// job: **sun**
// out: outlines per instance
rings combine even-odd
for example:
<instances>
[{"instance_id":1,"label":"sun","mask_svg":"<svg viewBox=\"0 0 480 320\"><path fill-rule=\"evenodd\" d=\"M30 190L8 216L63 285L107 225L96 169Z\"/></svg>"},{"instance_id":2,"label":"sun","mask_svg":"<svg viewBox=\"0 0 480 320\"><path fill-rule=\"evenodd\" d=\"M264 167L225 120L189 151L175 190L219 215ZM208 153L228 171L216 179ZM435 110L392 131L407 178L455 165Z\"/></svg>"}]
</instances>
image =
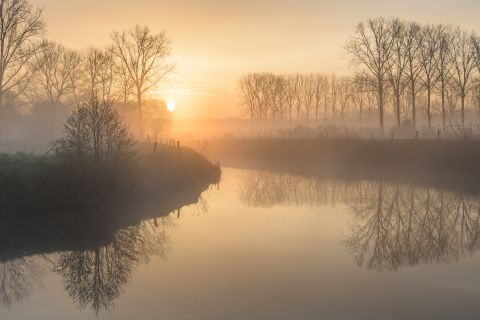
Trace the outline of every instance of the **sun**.
<instances>
[{"instance_id":1,"label":"sun","mask_svg":"<svg viewBox=\"0 0 480 320\"><path fill-rule=\"evenodd\" d=\"M176 103L173 101L168 101L167 106L168 111L173 112L176 110Z\"/></svg>"}]
</instances>

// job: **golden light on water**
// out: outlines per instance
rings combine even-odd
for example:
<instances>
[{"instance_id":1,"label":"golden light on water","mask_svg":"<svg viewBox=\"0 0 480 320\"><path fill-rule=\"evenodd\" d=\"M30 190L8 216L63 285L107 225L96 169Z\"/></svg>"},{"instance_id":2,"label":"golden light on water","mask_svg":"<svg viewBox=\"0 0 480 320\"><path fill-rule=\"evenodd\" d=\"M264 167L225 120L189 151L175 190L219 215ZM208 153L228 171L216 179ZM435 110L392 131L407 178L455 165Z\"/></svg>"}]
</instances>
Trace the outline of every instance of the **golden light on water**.
<instances>
[{"instance_id":1,"label":"golden light on water","mask_svg":"<svg viewBox=\"0 0 480 320\"><path fill-rule=\"evenodd\" d=\"M169 102L168 100L167 107L168 111L173 112L176 110L176 104L175 102L170 100Z\"/></svg>"}]
</instances>

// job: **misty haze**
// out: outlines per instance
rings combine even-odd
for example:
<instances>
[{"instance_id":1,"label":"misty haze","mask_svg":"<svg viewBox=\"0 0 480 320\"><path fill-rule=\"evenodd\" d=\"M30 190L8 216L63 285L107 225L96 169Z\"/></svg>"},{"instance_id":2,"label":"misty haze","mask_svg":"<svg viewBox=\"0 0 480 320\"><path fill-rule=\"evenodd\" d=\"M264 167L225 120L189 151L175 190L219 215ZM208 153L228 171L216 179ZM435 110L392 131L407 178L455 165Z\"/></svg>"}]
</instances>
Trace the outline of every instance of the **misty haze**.
<instances>
[{"instance_id":1,"label":"misty haze","mask_svg":"<svg viewBox=\"0 0 480 320\"><path fill-rule=\"evenodd\" d=\"M321 0L235 1L0 0L0 240L0 320L116 319L288 320L347 319L477 319L480 312L480 41L479 4L472 1L335 1Z\"/></svg>"}]
</instances>

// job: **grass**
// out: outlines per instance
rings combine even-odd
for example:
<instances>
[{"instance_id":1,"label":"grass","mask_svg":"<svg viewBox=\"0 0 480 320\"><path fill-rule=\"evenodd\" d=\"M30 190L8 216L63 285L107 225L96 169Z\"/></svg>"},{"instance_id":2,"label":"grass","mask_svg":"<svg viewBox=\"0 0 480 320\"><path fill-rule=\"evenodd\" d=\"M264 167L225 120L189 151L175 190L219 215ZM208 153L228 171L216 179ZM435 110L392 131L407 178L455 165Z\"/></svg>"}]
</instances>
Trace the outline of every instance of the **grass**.
<instances>
[{"instance_id":1,"label":"grass","mask_svg":"<svg viewBox=\"0 0 480 320\"><path fill-rule=\"evenodd\" d=\"M59 251L80 250L102 246L111 242L116 232L123 228L137 224L144 220L166 215L184 206L196 203L204 190L212 184L218 183L220 178L220 169L192 150L185 148L180 149L164 149L139 156L136 162L130 167L113 168L91 163L66 163L53 156L47 158L24 154L0 155L0 199L2 223L0 227L0 262L21 256Z\"/></svg>"},{"instance_id":2,"label":"grass","mask_svg":"<svg viewBox=\"0 0 480 320\"><path fill-rule=\"evenodd\" d=\"M62 211L72 213L114 207L121 207L154 199L162 198L163 194L173 192L181 194L185 188L205 188L219 180L220 169L190 149L185 148L177 150L164 150L140 156L135 162L123 164L122 166L110 166L86 161L70 162L65 162L55 156L45 157L24 154L6 155L0 155L0 183L2 187L0 193L0 204L3 210L17 213L21 211L29 213L35 211L39 214L45 214Z\"/></svg>"},{"instance_id":3,"label":"grass","mask_svg":"<svg viewBox=\"0 0 480 320\"><path fill-rule=\"evenodd\" d=\"M469 140L463 141L409 140L315 139L230 139L218 140L212 144L213 152L223 165L235 167L276 171L313 176L338 177L342 178L398 181L411 183L443 185L450 187L480 190L480 141Z\"/></svg>"}]
</instances>

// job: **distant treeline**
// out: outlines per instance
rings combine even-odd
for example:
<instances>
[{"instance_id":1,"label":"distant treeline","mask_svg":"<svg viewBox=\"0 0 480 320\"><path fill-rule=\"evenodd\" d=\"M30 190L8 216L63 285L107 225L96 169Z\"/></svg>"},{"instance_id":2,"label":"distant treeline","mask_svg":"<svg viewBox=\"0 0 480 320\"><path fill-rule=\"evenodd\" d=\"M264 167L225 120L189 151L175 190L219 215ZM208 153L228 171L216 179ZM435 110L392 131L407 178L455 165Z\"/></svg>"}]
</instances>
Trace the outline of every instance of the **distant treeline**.
<instances>
[{"instance_id":1,"label":"distant treeline","mask_svg":"<svg viewBox=\"0 0 480 320\"><path fill-rule=\"evenodd\" d=\"M29 0L2 0L0 8L0 43L0 138L11 138L20 136L15 124L20 124L28 117L35 122L28 127L35 126L37 121L41 127L47 127L51 134L56 131L55 125L63 121L70 108L93 98L114 103L129 119L132 129L139 129L141 134L146 134L144 128L148 127L148 133L157 136L165 124L165 119L169 115L163 102L146 102L146 96L174 69L174 65L166 60L170 55L170 41L165 32L154 33L146 26L135 26L129 30L112 32L110 44L100 48L91 47L84 50L73 50L45 38L46 31L42 9L34 7ZM33 129L33 135L39 135Z\"/></svg>"},{"instance_id":2,"label":"distant treeline","mask_svg":"<svg viewBox=\"0 0 480 320\"><path fill-rule=\"evenodd\" d=\"M439 126L444 129L448 126L448 122L458 119L462 126L466 126L466 115L469 111L474 117L468 118L470 123L476 122L480 113L480 38L475 32L448 25L425 25L412 21L403 21L397 18L377 18L359 23L345 45L345 49L355 67L353 76L342 76L319 74L294 74L280 75L268 73L253 73L244 75L238 82L239 93L246 113L252 120L300 121L304 122L319 121L335 122L346 120L362 123L358 120L372 116L372 111L376 110L379 127L384 131L386 115L391 116L394 127L408 126L415 130L421 118L429 128L433 126L437 116Z\"/></svg>"},{"instance_id":3,"label":"distant treeline","mask_svg":"<svg viewBox=\"0 0 480 320\"><path fill-rule=\"evenodd\" d=\"M334 205L339 202L348 205L353 216L343 242L355 257L355 262L373 271L393 271L426 263L447 263L472 255L480 246L480 229L477 222L480 217L480 203L478 197L454 192L449 192L434 186L419 186L379 181L368 181L334 180L252 171L245 179L239 192L239 198L247 206L264 208L279 205L311 206Z\"/></svg>"},{"instance_id":4,"label":"distant treeline","mask_svg":"<svg viewBox=\"0 0 480 320\"><path fill-rule=\"evenodd\" d=\"M370 115L376 103L374 92L367 87L362 79L322 74L294 74L278 75L270 73L251 73L243 76L238 83L238 88L248 116L253 120L301 121L320 120L343 120L347 116L354 114L360 118Z\"/></svg>"}]
</instances>

